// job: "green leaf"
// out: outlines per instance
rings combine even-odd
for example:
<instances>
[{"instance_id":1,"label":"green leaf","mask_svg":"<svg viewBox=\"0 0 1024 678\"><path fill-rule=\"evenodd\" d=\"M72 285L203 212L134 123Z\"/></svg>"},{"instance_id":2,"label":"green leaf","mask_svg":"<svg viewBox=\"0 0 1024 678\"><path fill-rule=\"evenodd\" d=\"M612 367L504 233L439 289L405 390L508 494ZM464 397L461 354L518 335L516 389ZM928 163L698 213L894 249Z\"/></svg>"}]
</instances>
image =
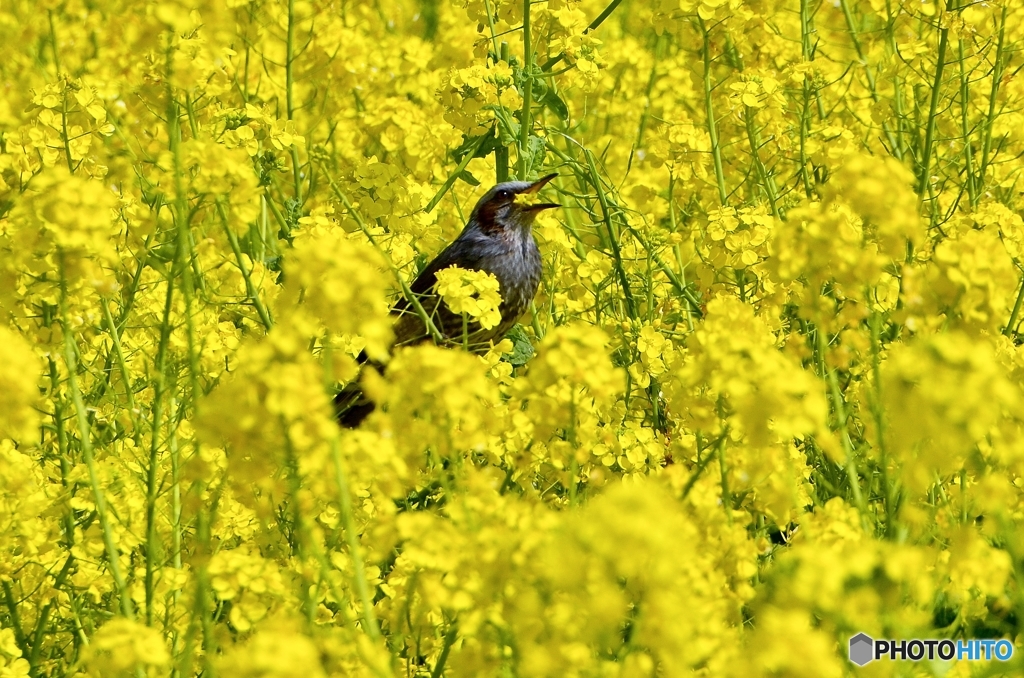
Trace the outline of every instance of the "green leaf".
<instances>
[{"instance_id":1,"label":"green leaf","mask_svg":"<svg viewBox=\"0 0 1024 678\"><path fill-rule=\"evenodd\" d=\"M467 170L463 170L457 175L459 179L473 186L479 186L481 182L471 173Z\"/></svg>"},{"instance_id":2,"label":"green leaf","mask_svg":"<svg viewBox=\"0 0 1024 678\"><path fill-rule=\"evenodd\" d=\"M513 342L513 350L511 354L503 356L503 360L508 362L517 367L524 365L534 355L535 351L529 338L522 326L516 323L506 335L506 337Z\"/></svg>"},{"instance_id":3,"label":"green leaf","mask_svg":"<svg viewBox=\"0 0 1024 678\"><path fill-rule=\"evenodd\" d=\"M176 247L174 242L170 241L158 245L149 251L149 255L151 259L165 263L171 262L176 257Z\"/></svg>"},{"instance_id":4,"label":"green leaf","mask_svg":"<svg viewBox=\"0 0 1024 678\"><path fill-rule=\"evenodd\" d=\"M569 111L567 105L552 87L547 92L542 101L543 105L557 115L561 120L566 121L569 119Z\"/></svg>"},{"instance_id":5,"label":"green leaf","mask_svg":"<svg viewBox=\"0 0 1024 678\"><path fill-rule=\"evenodd\" d=\"M535 169L542 166L546 152L546 147L544 138L532 135L528 138L527 147L525 152L526 158L527 176L531 175Z\"/></svg>"},{"instance_id":6,"label":"green leaf","mask_svg":"<svg viewBox=\"0 0 1024 678\"><path fill-rule=\"evenodd\" d=\"M504 106L496 105L486 105L483 108L494 112L496 123L496 133L498 145L507 147L517 143L519 136L519 123L515 116L518 115L518 111L513 111Z\"/></svg>"},{"instance_id":7,"label":"green leaf","mask_svg":"<svg viewBox=\"0 0 1024 678\"><path fill-rule=\"evenodd\" d=\"M467 153L473 152L472 158L484 157L492 152L499 143L494 133L494 127L480 135L470 137L466 135L463 142L459 147L452 151L453 158L461 163L464 159Z\"/></svg>"}]
</instances>

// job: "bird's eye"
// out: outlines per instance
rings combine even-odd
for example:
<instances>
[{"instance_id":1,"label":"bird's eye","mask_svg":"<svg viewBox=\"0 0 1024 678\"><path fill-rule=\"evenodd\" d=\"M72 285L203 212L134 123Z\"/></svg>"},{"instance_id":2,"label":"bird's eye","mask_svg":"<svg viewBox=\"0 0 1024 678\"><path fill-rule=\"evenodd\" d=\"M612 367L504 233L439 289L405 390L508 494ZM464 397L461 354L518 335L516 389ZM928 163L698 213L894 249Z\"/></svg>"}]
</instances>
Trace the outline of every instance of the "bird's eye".
<instances>
[{"instance_id":1,"label":"bird's eye","mask_svg":"<svg viewBox=\"0 0 1024 678\"><path fill-rule=\"evenodd\" d=\"M512 196L511 192L505 189L497 191L496 197L502 200L509 200Z\"/></svg>"}]
</instances>

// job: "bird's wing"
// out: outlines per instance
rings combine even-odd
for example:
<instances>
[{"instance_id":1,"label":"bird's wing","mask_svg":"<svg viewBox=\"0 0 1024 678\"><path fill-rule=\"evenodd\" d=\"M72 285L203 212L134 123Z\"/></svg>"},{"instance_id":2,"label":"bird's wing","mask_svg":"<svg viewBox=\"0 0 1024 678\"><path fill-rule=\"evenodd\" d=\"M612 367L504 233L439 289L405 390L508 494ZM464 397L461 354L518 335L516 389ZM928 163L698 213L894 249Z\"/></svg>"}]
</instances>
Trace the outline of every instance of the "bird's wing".
<instances>
[{"instance_id":1,"label":"bird's wing","mask_svg":"<svg viewBox=\"0 0 1024 678\"><path fill-rule=\"evenodd\" d=\"M443 250L417 277L409 287L412 294L416 295L424 310L431 318L435 326L444 337L452 339L454 343L460 343L464 332L462 315L451 312L438 296L430 292L437 281L436 275L440 271L456 264L465 269L476 269L479 263L478 258L468 254L462 242L456 241ZM410 301L403 297L392 308L392 313L398 316L395 326L395 346L414 344L430 339L430 334ZM480 329L474 322L468 328L470 342L477 345L482 338ZM484 346L487 339L483 339Z\"/></svg>"},{"instance_id":2,"label":"bird's wing","mask_svg":"<svg viewBox=\"0 0 1024 678\"><path fill-rule=\"evenodd\" d=\"M465 265L460 259L465 259L464 253L459 252L461 248L457 248L456 243L452 243L434 258L419 274L409 287L411 292L419 297L428 294L437 282L436 274L440 271L457 263ZM403 296L395 304L392 309L392 313L401 313L407 311L414 312L411 305L410 301Z\"/></svg>"}]
</instances>

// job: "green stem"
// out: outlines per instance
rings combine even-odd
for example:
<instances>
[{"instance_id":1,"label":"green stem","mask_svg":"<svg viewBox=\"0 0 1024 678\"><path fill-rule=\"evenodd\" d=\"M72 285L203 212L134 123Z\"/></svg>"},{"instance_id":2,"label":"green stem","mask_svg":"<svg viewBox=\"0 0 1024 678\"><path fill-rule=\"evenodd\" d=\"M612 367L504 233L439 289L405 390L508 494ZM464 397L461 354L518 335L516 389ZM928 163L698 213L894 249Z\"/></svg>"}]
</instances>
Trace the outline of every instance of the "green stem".
<instances>
[{"instance_id":1,"label":"green stem","mask_svg":"<svg viewBox=\"0 0 1024 678\"><path fill-rule=\"evenodd\" d=\"M637 319L637 309L624 267L618 240L618 234L615 230L612 223L610 206L600 177L597 171L595 160L593 154L589 149L585 149L585 154L590 172L590 177L598 195L599 201L602 207L603 220L608 233L609 243L613 253L615 267L620 281L625 299L628 313L631 319Z\"/></svg>"},{"instance_id":2,"label":"green stem","mask_svg":"<svg viewBox=\"0 0 1024 678\"><path fill-rule=\"evenodd\" d=\"M706 116L713 157L720 204L726 206L728 199L725 183L724 172L717 126L712 99L713 88L711 81L711 69L710 36L703 19L697 18L703 35L703 46L702 50L703 64L703 81Z\"/></svg>"},{"instance_id":3,"label":"green stem","mask_svg":"<svg viewBox=\"0 0 1024 678\"><path fill-rule=\"evenodd\" d=\"M53 13L53 9L48 9L47 11L49 26L51 40L50 40L55 69L55 74L59 76L60 72L60 62Z\"/></svg>"},{"instance_id":4,"label":"green stem","mask_svg":"<svg viewBox=\"0 0 1024 678\"><path fill-rule=\"evenodd\" d=\"M612 0L605 8L588 26L583 33L584 35L598 28L612 13L618 7L622 0ZM560 62L565 58L565 53L563 52L545 62L542 66L542 70L548 71Z\"/></svg>"},{"instance_id":5,"label":"green stem","mask_svg":"<svg viewBox=\"0 0 1024 678\"><path fill-rule=\"evenodd\" d=\"M61 478L61 483L64 491L70 495L72 489L69 480L71 467L67 434L64 418L64 404L59 392L59 377L56 362L51 354L48 359L49 364L50 398L54 404L54 425L56 430ZM63 524L68 551L70 552L75 543L74 531L75 525L74 509L67 505L64 515Z\"/></svg>"},{"instance_id":6,"label":"green stem","mask_svg":"<svg viewBox=\"0 0 1024 678\"><path fill-rule=\"evenodd\" d=\"M961 133L964 140L964 146L963 150L965 167L965 181L970 203L972 207L977 205L978 197L975 187L975 177L973 167L973 154L971 141L968 111L969 91L968 74L966 70L965 41L961 38L958 43L960 74Z\"/></svg>"},{"instance_id":7,"label":"green stem","mask_svg":"<svg viewBox=\"0 0 1024 678\"><path fill-rule=\"evenodd\" d=\"M487 15L488 24L492 45L493 52L497 56L500 54L498 41L497 40L494 22L493 9L490 0L484 0L485 8Z\"/></svg>"},{"instance_id":8,"label":"green stem","mask_svg":"<svg viewBox=\"0 0 1024 678\"><path fill-rule=\"evenodd\" d=\"M305 562L309 555L312 539L301 505L300 494L302 486L297 455L289 433L289 423L282 414L280 421L284 441L285 459L291 495L291 507L293 515L294 554L300 563L299 586L299 599L305 611L307 625L311 628L314 623L316 612L316 602L310 593L312 584L305 566Z\"/></svg>"},{"instance_id":9,"label":"green stem","mask_svg":"<svg viewBox=\"0 0 1024 678\"><path fill-rule=\"evenodd\" d=\"M161 425L163 418L163 400L166 389L166 354L171 332L171 315L173 303L174 280L172 275L168 280L160 334L155 361L154 395L152 408L153 418L147 481L146 515L147 525L145 589L146 597L146 614L147 624L153 625L153 602L155 587L155 572L159 565L156 560L159 549L159 536L157 532L156 509L158 486L158 459Z\"/></svg>"},{"instance_id":10,"label":"green stem","mask_svg":"<svg viewBox=\"0 0 1024 678\"><path fill-rule=\"evenodd\" d=\"M532 126L533 71L534 63L531 28L531 0L523 0L524 15L523 24L524 64L523 70L524 84L523 102L521 111L518 168L518 179L525 182L530 168L527 163L529 140L530 133Z\"/></svg>"},{"instance_id":11,"label":"green stem","mask_svg":"<svg viewBox=\"0 0 1024 678\"><path fill-rule=\"evenodd\" d=\"M289 121L294 120L294 62L295 58L294 51L295 31L294 0L288 0L287 17L286 63L286 98L287 116ZM292 159L295 199L301 204L302 200L301 181L301 176L297 149L293 143L289 151Z\"/></svg>"},{"instance_id":12,"label":"green stem","mask_svg":"<svg viewBox=\"0 0 1024 678\"><path fill-rule=\"evenodd\" d=\"M814 329L817 338L820 366L829 386L837 428L839 429L841 442L846 458L846 468L853 495L854 502L864 517L865 510L854 453L854 449L848 428L847 415L843 398L835 370L828 367L825 359L826 345L822 328L818 327Z\"/></svg>"},{"instance_id":13,"label":"green stem","mask_svg":"<svg viewBox=\"0 0 1024 678\"><path fill-rule=\"evenodd\" d=\"M351 497L347 476L341 455L339 438L335 435L330 442L332 456L335 469L335 478L339 494L339 504L346 540L352 560L356 590L361 602L364 625L364 630L372 640L379 641L381 637L378 623L375 614L367 580L358 537L356 532Z\"/></svg>"},{"instance_id":14,"label":"green stem","mask_svg":"<svg viewBox=\"0 0 1024 678\"><path fill-rule=\"evenodd\" d=\"M727 520L731 525L732 522L732 508L731 494L728 479L728 469L725 456L725 449L727 437L724 432L728 429L724 429L719 441L717 448L716 455L719 462L720 474L721 496L723 507L725 509Z\"/></svg>"},{"instance_id":15,"label":"green stem","mask_svg":"<svg viewBox=\"0 0 1024 678\"><path fill-rule=\"evenodd\" d=\"M918 194L923 197L929 184L929 178L934 142L938 107L941 91L942 78L945 65L945 57L948 41L948 27L943 27L940 31L936 68L934 74L926 128L926 132L924 148L920 161ZM947 11L950 10L951 0L947 4Z\"/></svg>"},{"instance_id":16,"label":"green stem","mask_svg":"<svg viewBox=\"0 0 1024 678\"><path fill-rule=\"evenodd\" d=\"M995 60L993 67L991 87L989 97L989 106L986 120L985 131L982 143L982 156L978 174L977 187L978 193L982 192L985 181L985 175L989 164L991 148L992 129L996 116L996 101L1002 76L1007 6L1003 5L1002 11Z\"/></svg>"},{"instance_id":17,"label":"green stem","mask_svg":"<svg viewBox=\"0 0 1024 678\"><path fill-rule=\"evenodd\" d=\"M222 200L218 199L215 204L224 230L226 234L236 260L237 265L246 285L247 293L261 320L266 330L270 330L273 325L273 321L266 307L263 303L251 278L251 273L244 264L243 255L236 234L230 229L228 217Z\"/></svg>"},{"instance_id":18,"label":"green stem","mask_svg":"<svg viewBox=\"0 0 1024 678\"><path fill-rule=\"evenodd\" d=\"M430 675L430 678L440 678L443 673L451 647L457 636L458 631L456 622L454 621L449 624L449 627L444 637L441 652L440 652L436 663Z\"/></svg>"},{"instance_id":19,"label":"green stem","mask_svg":"<svg viewBox=\"0 0 1024 678\"><path fill-rule=\"evenodd\" d=\"M863 67L868 83L869 91L873 101L877 103L879 99L877 88L876 75L865 58L850 6L849 0L840 0L841 8L859 61ZM902 153L897 140L886 120L882 124L883 131L895 157L902 160Z\"/></svg>"},{"instance_id":20,"label":"green stem","mask_svg":"<svg viewBox=\"0 0 1024 678\"><path fill-rule=\"evenodd\" d=\"M5 580L0 582L4 595L5 601L10 617L12 629L15 637L15 641L22 654L23 658L31 655L31 649L28 644L21 624L18 605L15 600L11 585L9 581Z\"/></svg>"},{"instance_id":21,"label":"green stem","mask_svg":"<svg viewBox=\"0 0 1024 678\"><path fill-rule=\"evenodd\" d=\"M63 253L59 251L60 271L60 303L62 316L65 362L68 372L68 381L76 416L82 454L88 471L90 486L92 490L98 519L102 530L108 563L119 599L122 614L129 619L134 619L134 613L127 587L120 566L117 548L107 509L105 495L100 483L98 470L94 459L91 437L91 428L77 378L77 350L69 318L67 303L67 285L64 273Z\"/></svg>"},{"instance_id":22,"label":"green stem","mask_svg":"<svg viewBox=\"0 0 1024 678\"><path fill-rule=\"evenodd\" d=\"M129 410L129 417L136 429L135 434L139 435L139 429L136 417L134 396L131 387L130 374L128 369L117 329L110 310L110 301L104 298L101 302L103 309L104 317L112 342L119 368L125 388L126 399Z\"/></svg>"},{"instance_id":23,"label":"green stem","mask_svg":"<svg viewBox=\"0 0 1024 678\"><path fill-rule=\"evenodd\" d=\"M499 144L494 152L495 158L495 173L496 183L502 183L508 181L509 175L509 147L503 144ZM500 60L507 64L511 61L509 43L505 41L502 41L498 52ZM491 30L493 35L494 30L492 22ZM501 116L502 120L506 116Z\"/></svg>"},{"instance_id":24,"label":"green stem","mask_svg":"<svg viewBox=\"0 0 1024 678\"><path fill-rule=\"evenodd\" d=\"M778 219L783 219L778 206L777 189L774 178L767 170L759 156L759 139L753 123L753 109L747 106L744 116L747 134L755 169L761 185L769 201L773 215Z\"/></svg>"},{"instance_id":25,"label":"green stem","mask_svg":"<svg viewBox=\"0 0 1024 678\"><path fill-rule=\"evenodd\" d=\"M800 158L800 176L807 198L811 198L813 194L811 176L808 166L809 162L806 149L808 139L810 132L810 102L813 95L813 86L805 74L802 84L802 91L803 97L800 124L799 154ZM810 62L812 58L810 39L809 13L806 0L801 0L800 7L801 37L802 57L805 62Z\"/></svg>"},{"instance_id":26,"label":"green stem","mask_svg":"<svg viewBox=\"0 0 1024 678\"><path fill-rule=\"evenodd\" d=\"M481 134L466 152L456 169L446 180L442 186L424 208L424 212L428 213L435 207L454 184L458 177L468 166L470 162L475 156L476 152L486 137L486 134Z\"/></svg>"},{"instance_id":27,"label":"green stem","mask_svg":"<svg viewBox=\"0 0 1024 678\"><path fill-rule=\"evenodd\" d=\"M884 411L882 398L880 364L881 360L880 324L882 320L880 314L876 312L870 318L872 362L872 375L874 383L873 396L871 400L871 410L875 423L880 461L882 490L886 519L883 533L888 537L892 537L895 525L895 500L893 495L888 472L888 456L884 433Z\"/></svg>"},{"instance_id":28,"label":"green stem","mask_svg":"<svg viewBox=\"0 0 1024 678\"><path fill-rule=\"evenodd\" d=\"M1003 332L1005 336L1013 338L1017 321L1024 299L1024 279L1022 277L1020 289L1016 298L1016 300L1006 327L1005 327Z\"/></svg>"},{"instance_id":29,"label":"green stem","mask_svg":"<svg viewBox=\"0 0 1024 678\"><path fill-rule=\"evenodd\" d=\"M182 566L182 541L181 518L182 507L180 481L180 453L176 431L176 426L171 426L168 443L171 459L172 489L172 539L173 561L174 567L180 570ZM172 396L169 406L170 411L176 411L176 399ZM175 592L176 600L180 592Z\"/></svg>"},{"instance_id":30,"label":"green stem","mask_svg":"<svg viewBox=\"0 0 1024 678\"><path fill-rule=\"evenodd\" d=\"M373 246L382 257L400 286L404 296L410 303L432 337L437 344L443 344L445 340L428 313L425 310L417 295L413 293L398 268L385 250L379 244L369 229L363 218L329 175L328 180L335 194L346 208Z\"/></svg>"},{"instance_id":31,"label":"green stem","mask_svg":"<svg viewBox=\"0 0 1024 678\"><path fill-rule=\"evenodd\" d=\"M62 136L66 157L66 162L70 173L74 173L75 169L71 155L70 142L68 129L67 106L67 92L66 88L62 95L61 119L62 125Z\"/></svg>"}]
</instances>

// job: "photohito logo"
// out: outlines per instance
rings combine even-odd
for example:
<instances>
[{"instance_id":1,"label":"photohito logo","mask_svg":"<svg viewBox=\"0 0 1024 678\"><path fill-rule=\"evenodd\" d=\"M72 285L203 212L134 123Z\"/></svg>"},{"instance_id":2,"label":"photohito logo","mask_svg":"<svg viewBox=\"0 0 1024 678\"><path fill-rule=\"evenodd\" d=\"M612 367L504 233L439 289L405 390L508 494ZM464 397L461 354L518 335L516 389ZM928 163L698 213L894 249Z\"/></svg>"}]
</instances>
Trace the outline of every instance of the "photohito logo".
<instances>
[{"instance_id":1,"label":"photohito logo","mask_svg":"<svg viewBox=\"0 0 1024 678\"><path fill-rule=\"evenodd\" d=\"M894 640L873 639L862 631L849 639L849 660L860 667L872 661L887 657L891 660L899 659L917 661L924 659L959 660L995 660L1006 661L1012 657L1014 650L1012 643L1006 639L942 640L928 639Z\"/></svg>"}]
</instances>

